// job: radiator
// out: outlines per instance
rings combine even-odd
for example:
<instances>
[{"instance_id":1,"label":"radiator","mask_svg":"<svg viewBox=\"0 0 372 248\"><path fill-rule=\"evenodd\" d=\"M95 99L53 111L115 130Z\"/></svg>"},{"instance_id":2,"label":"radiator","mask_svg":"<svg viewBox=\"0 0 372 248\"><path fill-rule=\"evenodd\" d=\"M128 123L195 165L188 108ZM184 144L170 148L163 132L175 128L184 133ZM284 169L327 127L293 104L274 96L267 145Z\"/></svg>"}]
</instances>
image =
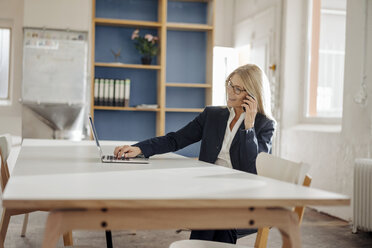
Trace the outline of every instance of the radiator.
<instances>
[{"instance_id":1,"label":"radiator","mask_svg":"<svg viewBox=\"0 0 372 248\"><path fill-rule=\"evenodd\" d=\"M358 230L368 231L372 231L372 159L355 159L354 178L353 204L353 230L354 234Z\"/></svg>"}]
</instances>

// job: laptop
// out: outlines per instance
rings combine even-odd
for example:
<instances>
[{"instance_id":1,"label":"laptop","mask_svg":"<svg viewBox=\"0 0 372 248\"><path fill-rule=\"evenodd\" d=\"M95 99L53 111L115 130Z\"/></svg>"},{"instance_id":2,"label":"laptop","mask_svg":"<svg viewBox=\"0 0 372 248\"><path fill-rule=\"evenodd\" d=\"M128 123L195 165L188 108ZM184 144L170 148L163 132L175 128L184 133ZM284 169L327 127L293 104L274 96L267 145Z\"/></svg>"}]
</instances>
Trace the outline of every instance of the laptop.
<instances>
[{"instance_id":1,"label":"laptop","mask_svg":"<svg viewBox=\"0 0 372 248\"><path fill-rule=\"evenodd\" d=\"M143 164L147 164L149 163L149 159L144 157L143 155L140 155L134 158L127 158L121 157L117 158L113 155L103 155L102 149L100 145L96 131L92 117L89 114L89 121L90 125L93 135L95 141L100 154L101 162L106 163L130 163Z\"/></svg>"}]
</instances>

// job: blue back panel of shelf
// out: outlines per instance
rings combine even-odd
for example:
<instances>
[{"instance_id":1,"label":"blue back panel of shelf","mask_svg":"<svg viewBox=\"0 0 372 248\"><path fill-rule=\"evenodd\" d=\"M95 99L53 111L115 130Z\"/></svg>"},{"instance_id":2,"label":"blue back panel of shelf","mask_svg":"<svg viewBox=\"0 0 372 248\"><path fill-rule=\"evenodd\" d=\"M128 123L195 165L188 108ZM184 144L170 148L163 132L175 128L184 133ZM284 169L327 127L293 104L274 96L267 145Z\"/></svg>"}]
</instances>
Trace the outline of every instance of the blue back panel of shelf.
<instances>
[{"instance_id":1,"label":"blue back panel of shelf","mask_svg":"<svg viewBox=\"0 0 372 248\"><path fill-rule=\"evenodd\" d=\"M166 121L165 125L166 133L176 131L183 127L191 121L197 116L201 113L189 113L173 112L169 112L167 113L166 114ZM199 155L200 147L200 143L202 142L197 142L182 149L176 152L178 154L189 157L198 157Z\"/></svg>"},{"instance_id":2,"label":"blue back panel of shelf","mask_svg":"<svg viewBox=\"0 0 372 248\"><path fill-rule=\"evenodd\" d=\"M190 23L207 24L207 8L208 4L207 3L199 2L188 2L172 1L168 1L167 20L169 22L179 22Z\"/></svg>"},{"instance_id":3,"label":"blue back panel of shelf","mask_svg":"<svg viewBox=\"0 0 372 248\"><path fill-rule=\"evenodd\" d=\"M166 81L169 82L205 83L206 77L206 43L207 39L206 32L186 31L179 31L167 30L167 50Z\"/></svg>"},{"instance_id":4,"label":"blue back panel of shelf","mask_svg":"<svg viewBox=\"0 0 372 248\"><path fill-rule=\"evenodd\" d=\"M135 69L120 68L102 67L95 67L95 78L123 79L129 78L131 80L130 89L130 102L129 106L133 107L142 104L157 104L157 70Z\"/></svg>"},{"instance_id":5,"label":"blue back panel of shelf","mask_svg":"<svg viewBox=\"0 0 372 248\"><path fill-rule=\"evenodd\" d=\"M96 17L100 18L123 19L139 20L150 21L157 21L158 17L158 0L96 0Z\"/></svg>"},{"instance_id":6,"label":"blue back panel of shelf","mask_svg":"<svg viewBox=\"0 0 372 248\"><path fill-rule=\"evenodd\" d=\"M141 56L135 48L134 41L130 39L135 28L120 27L104 26L97 25L95 35L95 62L117 62L132 64L141 64ZM140 35L143 36L146 34L151 34L157 36L157 29L140 29ZM112 51L116 53L121 50L121 57L116 61ZM154 57L152 63L152 64L156 64L156 57Z\"/></svg>"},{"instance_id":7,"label":"blue back panel of shelf","mask_svg":"<svg viewBox=\"0 0 372 248\"><path fill-rule=\"evenodd\" d=\"M194 88L172 87L167 87L166 92L166 107L169 108L204 108L205 106L205 89L203 88Z\"/></svg>"},{"instance_id":8,"label":"blue back panel of shelf","mask_svg":"<svg viewBox=\"0 0 372 248\"><path fill-rule=\"evenodd\" d=\"M116 140L139 141L154 137L156 134L156 112L128 111L121 111L99 110L95 110L94 115L94 120L97 131L99 139L106 140Z\"/></svg>"}]
</instances>

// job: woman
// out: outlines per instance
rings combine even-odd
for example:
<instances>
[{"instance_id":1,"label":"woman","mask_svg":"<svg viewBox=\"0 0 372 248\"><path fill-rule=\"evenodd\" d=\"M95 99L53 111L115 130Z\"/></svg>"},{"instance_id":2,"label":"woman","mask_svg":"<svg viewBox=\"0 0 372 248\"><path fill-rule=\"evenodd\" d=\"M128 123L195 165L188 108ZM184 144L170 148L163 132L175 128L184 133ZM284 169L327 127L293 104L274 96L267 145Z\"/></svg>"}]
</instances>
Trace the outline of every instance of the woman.
<instances>
[{"instance_id":1,"label":"woman","mask_svg":"<svg viewBox=\"0 0 372 248\"><path fill-rule=\"evenodd\" d=\"M270 91L267 79L262 70L257 66L252 64L248 64L238 68L231 73L226 80L227 98L227 107L206 107L202 113L184 127L176 132L169 133L164 136L154 138L140 142L132 146L120 146L115 148L114 155L118 157L133 157L142 154L147 157L157 154L176 151L201 140L199 160L235 169L250 173L257 174L255 162L258 153L263 152L271 153L272 139L275 128L275 122L271 115L270 100ZM190 239L196 239L216 241L236 244L237 236L237 230L206 230L204 231L192 231Z\"/></svg>"}]
</instances>

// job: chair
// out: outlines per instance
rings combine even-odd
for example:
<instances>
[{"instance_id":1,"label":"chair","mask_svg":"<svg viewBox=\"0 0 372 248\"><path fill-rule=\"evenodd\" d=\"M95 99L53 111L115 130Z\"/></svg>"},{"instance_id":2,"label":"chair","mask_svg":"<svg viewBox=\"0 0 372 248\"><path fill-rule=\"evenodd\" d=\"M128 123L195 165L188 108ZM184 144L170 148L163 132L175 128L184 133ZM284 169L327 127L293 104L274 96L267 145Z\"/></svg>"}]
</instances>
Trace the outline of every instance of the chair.
<instances>
[{"instance_id":1,"label":"chair","mask_svg":"<svg viewBox=\"0 0 372 248\"><path fill-rule=\"evenodd\" d=\"M0 180L1 188L2 192L3 192L10 177L10 175L7 161L10 154L11 146L11 135L0 135L0 156L1 160L0 169ZM37 210L21 209L11 209L3 208L0 227L0 247L4 247L4 244L8 227L10 221L10 217L15 215L26 214L25 219L28 218L28 213L36 211ZM72 238L72 234L73 233L69 232L63 235L64 243L65 246L73 246ZM22 235L20 235L24 237L26 231L27 221L23 225L22 231Z\"/></svg>"},{"instance_id":2,"label":"chair","mask_svg":"<svg viewBox=\"0 0 372 248\"><path fill-rule=\"evenodd\" d=\"M268 177L282 181L297 184L301 181L303 186L309 187L311 183L311 177L306 173L310 167L307 164L294 162L287 160L265 153L260 153L257 157L256 161L257 173L258 175ZM198 240L181 240L172 243L169 248L248 248L248 247L240 245L222 243L218 242ZM258 230L254 248L263 248L267 247L267 243L270 227L258 228ZM294 212L296 212L299 218L299 225L301 224L304 214L305 206L299 206L294 208Z\"/></svg>"}]
</instances>

